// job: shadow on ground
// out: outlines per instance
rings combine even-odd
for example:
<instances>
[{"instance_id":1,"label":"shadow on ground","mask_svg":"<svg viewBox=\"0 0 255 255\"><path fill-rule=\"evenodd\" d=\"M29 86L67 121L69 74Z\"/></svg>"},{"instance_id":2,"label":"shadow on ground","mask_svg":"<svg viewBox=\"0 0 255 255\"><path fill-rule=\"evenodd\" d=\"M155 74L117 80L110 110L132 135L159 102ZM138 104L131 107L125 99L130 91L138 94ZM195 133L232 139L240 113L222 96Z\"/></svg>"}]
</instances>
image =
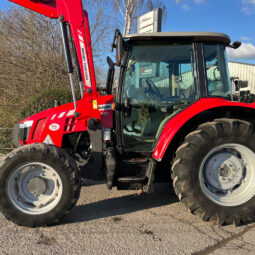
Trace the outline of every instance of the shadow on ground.
<instances>
[{"instance_id":1,"label":"shadow on ground","mask_svg":"<svg viewBox=\"0 0 255 255\"><path fill-rule=\"evenodd\" d=\"M93 203L81 205L77 206L72 212L71 214L66 217L62 224L68 224L88 221L121 215L129 214L134 212L148 209L162 206L175 203L179 201L173 190L170 184L157 184L155 188L155 194L143 194L139 196L135 195L130 195L119 197L107 199Z\"/></svg>"}]
</instances>

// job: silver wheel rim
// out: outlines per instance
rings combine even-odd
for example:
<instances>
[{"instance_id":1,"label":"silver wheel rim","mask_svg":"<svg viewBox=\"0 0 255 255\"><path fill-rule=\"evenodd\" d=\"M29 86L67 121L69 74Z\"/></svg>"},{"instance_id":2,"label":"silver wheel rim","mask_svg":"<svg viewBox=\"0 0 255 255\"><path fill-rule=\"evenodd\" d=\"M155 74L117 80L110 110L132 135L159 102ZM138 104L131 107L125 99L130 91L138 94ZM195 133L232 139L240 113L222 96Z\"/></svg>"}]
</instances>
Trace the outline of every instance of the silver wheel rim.
<instances>
[{"instance_id":1,"label":"silver wheel rim","mask_svg":"<svg viewBox=\"0 0 255 255\"><path fill-rule=\"evenodd\" d=\"M46 213L52 210L59 202L62 196L63 190L63 185L60 177L54 169L48 165L42 163L36 162L31 162L17 167L9 177L7 183L7 190L8 196L12 204L19 210L24 213L34 215L38 215Z\"/></svg>"},{"instance_id":2,"label":"silver wheel rim","mask_svg":"<svg viewBox=\"0 0 255 255\"><path fill-rule=\"evenodd\" d=\"M216 147L207 154L202 162L199 173L200 184L204 193L209 199L218 204L224 206L238 206L250 200L255 194L255 153L247 147L243 145L232 143L228 143Z\"/></svg>"}]
</instances>

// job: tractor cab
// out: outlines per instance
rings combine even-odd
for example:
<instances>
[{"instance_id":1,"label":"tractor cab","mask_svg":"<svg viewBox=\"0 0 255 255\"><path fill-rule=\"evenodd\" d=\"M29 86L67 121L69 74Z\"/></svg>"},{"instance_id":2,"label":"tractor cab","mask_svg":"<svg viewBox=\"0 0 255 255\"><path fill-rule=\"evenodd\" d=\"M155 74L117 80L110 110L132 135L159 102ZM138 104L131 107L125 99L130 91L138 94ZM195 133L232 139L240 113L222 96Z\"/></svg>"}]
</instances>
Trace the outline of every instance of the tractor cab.
<instances>
[{"instance_id":1,"label":"tractor cab","mask_svg":"<svg viewBox=\"0 0 255 255\"><path fill-rule=\"evenodd\" d=\"M128 35L123 42L119 39L116 46L117 50L117 63L120 63L119 58L122 57L120 79L116 97L116 103L122 111L116 111L116 124L118 139L118 149L127 153L151 154L152 153L166 123L183 110L199 100L203 98L220 98L228 100L232 100L232 96L230 79L226 57L225 49L230 43L230 39L226 34L203 32L169 32L165 33L156 33Z\"/></svg>"}]
</instances>

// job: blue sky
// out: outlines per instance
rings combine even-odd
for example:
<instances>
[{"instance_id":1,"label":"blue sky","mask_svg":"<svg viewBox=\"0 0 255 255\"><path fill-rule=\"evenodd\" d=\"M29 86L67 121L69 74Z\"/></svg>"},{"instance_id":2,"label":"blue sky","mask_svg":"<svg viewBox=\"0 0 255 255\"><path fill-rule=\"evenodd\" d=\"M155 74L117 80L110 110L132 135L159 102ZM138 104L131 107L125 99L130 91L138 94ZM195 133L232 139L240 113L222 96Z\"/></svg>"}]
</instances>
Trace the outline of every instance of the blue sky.
<instances>
[{"instance_id":1,"label":"blue sky","mask_svg":"<svg viewBox=\"0 0 255 255\"><path fill-rule=\"evenodd\" d=\"M228 51L228 56L233 58L231 60L255 64L255 0L163 0L167 8L167 18L164 22L163 31L208 31L225 33L229 35L232 41L239 40L243 43L239 49L234 51ZM4 9L8 2L7 0L0 0L0 7Z\"/></svg>"},{"instance_id":2,"label":"blue sky","mask_svg":"<svg viewBox=\"0 0 255 255\"><path fill-rule=\"evenodd\" d=\"M178 0L172 1L167 0L165 1L168 11L167 21L163 28L164 31L204 31L219 32L227 34L231 37L232 42L238 40L244 44L237 50L228 52L229 57L234 57L236 61L240 61L255 64L255 0Z\"/></svg>"}]
</instances>

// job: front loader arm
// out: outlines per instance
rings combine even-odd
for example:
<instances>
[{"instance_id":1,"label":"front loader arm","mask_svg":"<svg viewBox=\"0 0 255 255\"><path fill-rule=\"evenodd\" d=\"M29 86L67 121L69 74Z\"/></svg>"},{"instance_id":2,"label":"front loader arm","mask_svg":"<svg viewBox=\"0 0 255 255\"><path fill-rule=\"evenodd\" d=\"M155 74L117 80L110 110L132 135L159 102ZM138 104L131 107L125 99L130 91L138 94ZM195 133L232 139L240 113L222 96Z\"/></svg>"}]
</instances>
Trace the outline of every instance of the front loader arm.
<instances>
[{"instance_id":1,"label":"front loader arm","mask_svg":"<svg viewBox=\"0 0 255 255\"><path fill-rule=\"evenodd\" d=\"M75 45L77 55L82 77L86 93L87 92L92 93L96 93L96 82L95 75L92 52L91 43L90 30L89 28L88 13L83 9L82 0L8 0L10 1L44 15L50 18L55 18L53 19L61 18L61 21L69 24L71 31L71 35Z\"/></svg>"},{"instance_id":2,"label":"front loader arm","mask_svg":"<svg viewBox=\"0 0 255 255\"><path fill-rule=\"evenodd\" d=\"M58 14L56 6L56 1L54 0L47 0L42 1L32 0L9 0L9 1L17 4L34 11L44 15L50 18L51 18L55 19L59 17Z\"/></svg>"}]
</instances>

